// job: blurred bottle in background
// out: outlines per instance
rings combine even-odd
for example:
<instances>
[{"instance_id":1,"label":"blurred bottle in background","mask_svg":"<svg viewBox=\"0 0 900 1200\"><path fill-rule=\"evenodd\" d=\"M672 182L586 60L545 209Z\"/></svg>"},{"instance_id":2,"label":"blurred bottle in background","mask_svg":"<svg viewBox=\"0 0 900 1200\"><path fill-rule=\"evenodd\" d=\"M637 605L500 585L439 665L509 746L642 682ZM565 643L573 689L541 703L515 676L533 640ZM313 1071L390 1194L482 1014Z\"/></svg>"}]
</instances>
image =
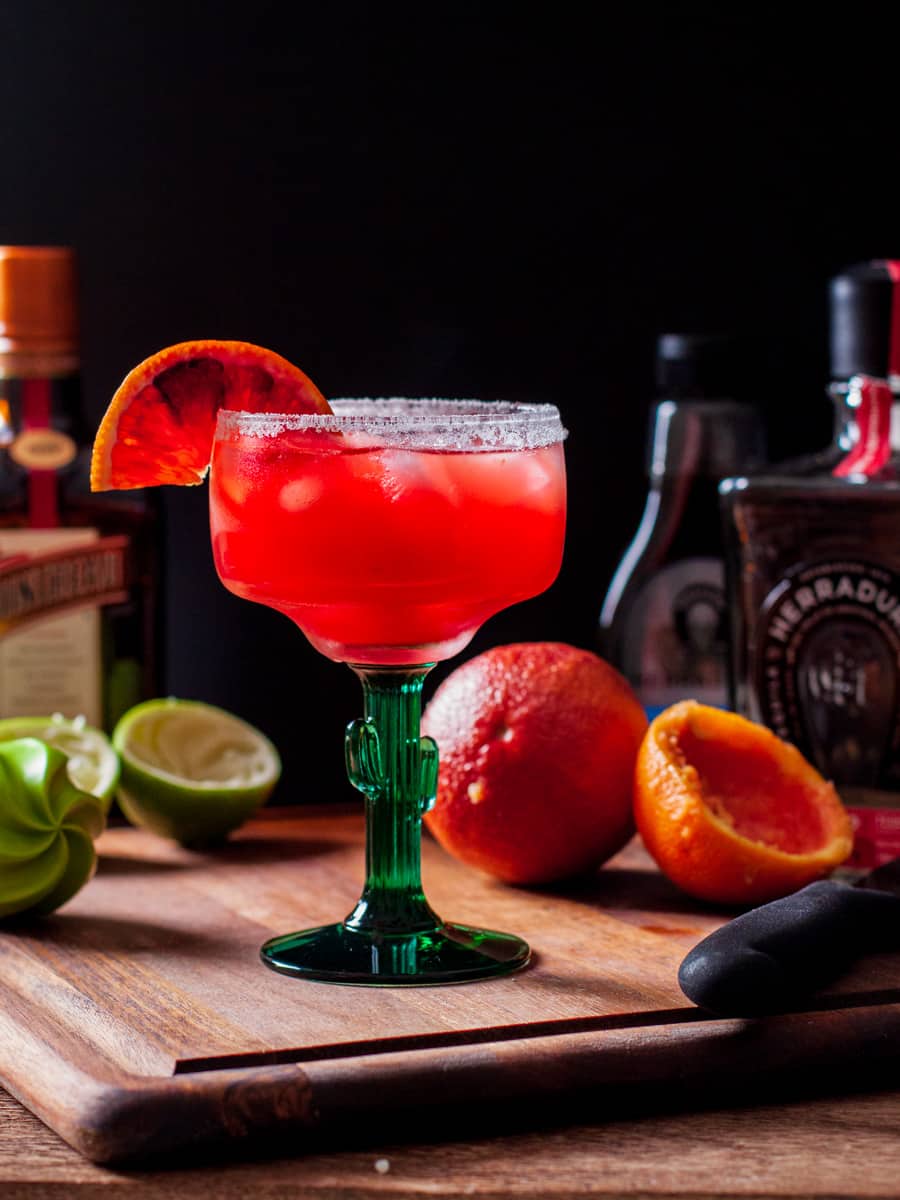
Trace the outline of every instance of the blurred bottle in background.
<instances>
[{"instance_id":1,"label":"blurred bottle in background","mask_svg":"<svg viewBox=\"0 0 900 1200\"><path fill-rule=\"evenodd\" d=\"M900 854L900 262L879 261L852 266L833 280L830 289L831 398L835 409L834 438L824 451L753 477L729 479L722 484L722 504L728 532L729 588L733 612L732 701L737 710L766 725L797 746L838 789L851 810L857 829L854 865L874 865Z\"/></svg>"},{"instance_id":2,"label":"blurred bottle in background","mask_svg":"<svg viewBox=\"0 0 900 1200\"><path fill-rule=\"evenodd\" d=\"M764 441L761 418L755 407L734 398L742 368L737 342L724 336L667 334L659 338L657 350L657 387L660 398L652 414L648 456L649 492L640 524L613 577L600 615L600 651L627 677L651 717L671 703L689 697L710 704L727 704L727 612L724 576L724 554L717 491L721 478L763 463Z\"/></svg>"},{"instance_id":3,"label":"blurred bottle in background","mask_svg":"<svg viewBox=\"0 0 900 1200\"><path fill-rule=\"evenodd\" d=\"M157 691L156 626L157 545L155 512L144 493L90 493L89 470L93 431L84 419L79 374L76 260L71 248L2 246L0 250L0 717L60 713L109 728L128 706Z\"/></svg>"}]
</instances>

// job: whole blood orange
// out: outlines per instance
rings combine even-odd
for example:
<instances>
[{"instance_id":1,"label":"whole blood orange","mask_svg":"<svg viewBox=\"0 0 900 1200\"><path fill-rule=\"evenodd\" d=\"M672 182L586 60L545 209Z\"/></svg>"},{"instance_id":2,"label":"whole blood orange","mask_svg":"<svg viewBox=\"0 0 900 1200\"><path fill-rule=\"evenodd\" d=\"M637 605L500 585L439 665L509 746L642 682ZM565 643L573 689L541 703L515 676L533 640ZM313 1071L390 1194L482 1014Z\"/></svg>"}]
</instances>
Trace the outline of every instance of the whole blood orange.
<instances>
[{"instance_id":1,"label":"whole blood orange","mask_svg":"<svg viewBox=\"0 0 900 1200\"><path fill-rule=\"evenodd\" d=\"M326 400L304 373L280 355L249 343L218 340L201 340L175 344L153 355L131 370L116 392L104 416L94 442L91 469L92 490L128 489L165 484L196 484L202 482L209 468L218 411L222 408L255 412L331 412Z\"/></svg>"},{"instance_id":2,"label":"whole blood orange","mask_svg":"<svg viewBox=\"0 0 900 1200\"><path fill-rule=\"evenodd\" d=\"M851 822L835 790L795 748L764 727L739 716L687 700L665 710L650 725L639 751L635 781L635 819L642 839L664 873L687 893L704 900L732 904L755 904L781 897L828 873L847 858L852 848Z\"/></svg>"},{"instance_id":3,"label":"whole blood orange","mask_svg":"<svg viewBox=\"0 0 900 1200\"><path fill-rule=\"evenodd\" d=\"M560 643L524 643L498 647L469 660L450 675L437 690L424 715L422 729L437 740L441 756L436 804L425 820L438 842L459 859L509 883L541 883L567 877L598 865L622 847L632 833L632 782L637 751L647 724L643 710L625 680L595 654Z\"/></svg>"}]
</instances>

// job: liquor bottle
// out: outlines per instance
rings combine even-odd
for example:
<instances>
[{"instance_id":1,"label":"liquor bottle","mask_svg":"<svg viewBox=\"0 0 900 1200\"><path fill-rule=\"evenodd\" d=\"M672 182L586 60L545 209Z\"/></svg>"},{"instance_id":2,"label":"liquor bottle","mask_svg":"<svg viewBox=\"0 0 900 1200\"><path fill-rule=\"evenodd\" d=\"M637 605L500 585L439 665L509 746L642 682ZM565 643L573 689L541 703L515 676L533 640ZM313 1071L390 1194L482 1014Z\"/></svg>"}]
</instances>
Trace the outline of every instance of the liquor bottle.
<instances>
[{"instance_id":1,"label":"liquor bottle","mask_svg":"<svg viewBox=\"0 0 900 1200\"><path fill-rule=\"evenodd\" d=\"M600 650L631 682L650 717L675 701L689 697L711 704L725 705L727 697L727 614L724 579L724 555L717 492L721 478L763 462L764 439L758 410L734 397L736 380L741 377L736 342L723 336L666 334L659 339L657 350L657 384L660 398L652 413L648 457L649 491L640 524L612 579L600 616Z\"/></svg>"},{"instance_id":2,"label":"liquor bottle","mask_svg":"<svg viewBox=\"0 0 900 1200\"><path fill-rule=\"evenodd\" d=\"M154 512L144 493L91 493L89 486L91 434L83 412L79 381L75 256L68 247L0 247L0 717L59 713L109 728L127 706L156 691L156 533Z\"/></svg>"},{"instance_id":3,"label":"liquor bottle","mask_svg":"<svg viewBox=\"0 0 900 1200\"><path fill-rule=\"evenodd\" d=\"M835 410L834 439L823 451L761 475L724 480L721 491L726 530L733 634L731 692L734 707L796 745L838 789L856 821L855 866L874 865L900 853L900 263L881 261L853 266L832 280L830 291L831 396Z\"/></svg>"}]
</instances>

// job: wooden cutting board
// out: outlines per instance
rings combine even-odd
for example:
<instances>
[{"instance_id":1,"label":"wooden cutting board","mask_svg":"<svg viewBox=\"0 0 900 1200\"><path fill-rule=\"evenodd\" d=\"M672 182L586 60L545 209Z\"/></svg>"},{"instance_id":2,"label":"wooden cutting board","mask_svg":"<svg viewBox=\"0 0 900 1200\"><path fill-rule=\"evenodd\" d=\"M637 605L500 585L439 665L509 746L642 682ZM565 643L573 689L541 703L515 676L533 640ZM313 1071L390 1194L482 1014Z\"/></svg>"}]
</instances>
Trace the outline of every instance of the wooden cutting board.
<instances>
[{"instance_id":1,"label":"wooden cutting board","mask_svg":"<svg viewBox=\"0 0 900 1200\"><path fill-rule=\"evenodd\" d=\"M854 1064L900 1056L900 954L869 961L803 1012L755 1022L706 1019L680 994L675 973L687 949L727 917L682 896L657 872L636 841L592 878L560 889L506 888L456 863L426 838L423 873L429 900L445 918L520 933L533 945L534 965L507 978L440 988L348 988L291 979L265 969L257 949L268 936L338 919L352 908L362 881L364 832L361 815L296 811L264 816L215 853L194 853L132 828L113 829L102 835L98 875L63 911L41 921L6 926L0 936L0 1083L82 1153L97 1161L132 1160L227 1140L273 1139L293 1148L330 1136L351 1142L375 1122L395 1122L395 1132L424 1116L434 1123L468 1111L488 1123L526 1105L649 1103L673 1089L707 1103L720 1084L764 1078L775 1090L799 1072L828 1068L836 1080Z\"/></svg>"}]
</instances>

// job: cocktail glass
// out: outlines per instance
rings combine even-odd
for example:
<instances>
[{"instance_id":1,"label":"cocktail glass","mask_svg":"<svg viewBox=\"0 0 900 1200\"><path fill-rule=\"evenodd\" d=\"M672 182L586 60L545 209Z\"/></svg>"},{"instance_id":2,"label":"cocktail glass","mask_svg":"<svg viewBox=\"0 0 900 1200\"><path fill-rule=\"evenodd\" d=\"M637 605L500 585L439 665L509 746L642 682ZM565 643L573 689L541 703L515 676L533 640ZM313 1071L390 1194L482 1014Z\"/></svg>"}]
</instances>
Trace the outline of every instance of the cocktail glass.
<instances>
[{"instance_id":1,"label":"cocktail glass","mask_svg":"<svg viewBox=\"0 0 900 1200\"><path fill-rule=\"evenodd\" d=\"M342 922L273 938L260 951L267 965L285 974L340 983L387 985L455 983L500 974L522 967L529 959L529 946L518 936L445 922L432 910L423 893L420 872L421 820L434 801L438 769L438 747L419 731L423 680L434 664L459 652L490 614L546 590L560 569L565 523L564 432L555 406L460 401L356 400L334 402L334 415L279 415L220 411L211 471L210 509L213 552L220 579L235 594L275 608L293 619L316 649L353 669L363 683L364 717L348 725L345 747L349 779L366 797L366 880L358 904Z\"/></svg>"}]
</instances>

